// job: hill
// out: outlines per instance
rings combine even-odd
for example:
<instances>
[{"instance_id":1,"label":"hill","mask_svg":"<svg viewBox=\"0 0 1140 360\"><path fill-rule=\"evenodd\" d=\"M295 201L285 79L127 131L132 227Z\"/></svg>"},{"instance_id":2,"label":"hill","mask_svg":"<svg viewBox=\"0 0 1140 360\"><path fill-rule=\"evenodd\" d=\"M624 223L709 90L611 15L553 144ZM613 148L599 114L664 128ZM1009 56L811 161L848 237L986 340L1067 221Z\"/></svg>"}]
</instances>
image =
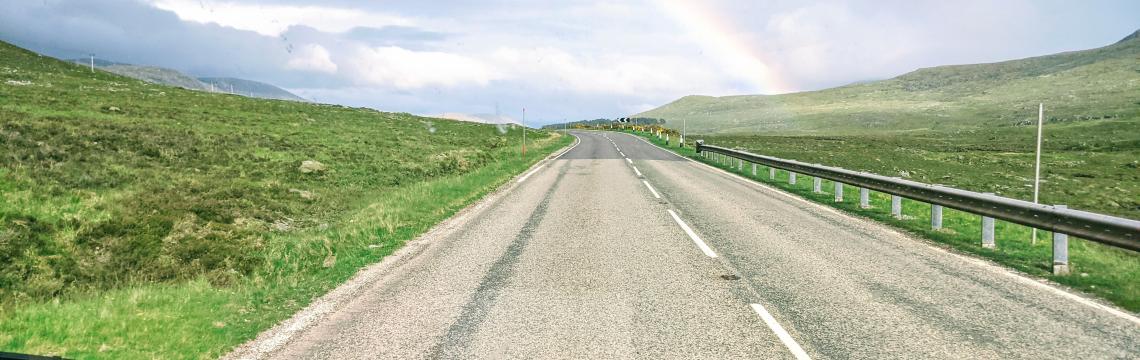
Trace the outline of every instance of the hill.
<instances>
[{"instance_id":1,"label":"hill","mask_svg":"<svg viewBox=\"0 0 1140 360\"><path fill-rule=\"evenodd\" d=\"M308 101L279 87L273 85L261 82L236 78L222 77L201 77L197 79L208 86L212 84L214 89L219 92L229 92L234 94L260 98L299 101Z\"/></svg>"},{"instance_id":2,"label":"hill","mask_svg":"<svg viewBox=\"0 0 1140 360\"><path fill-rule=\"evenodd\" d=\"M116 74L141 80L153 83L179 87L193 90L206 91L210 90L209 86L196 79L175 70L158 67L140 66L124 64L107 65L99 68Z\"/></svg>"},{"instance_id":3,"label":"hill","mask_svg":"<svg viewBox=\"0 0 1140 360\"><path fill-rule=\"evenodd\" d=\"M213 358L289 315L368 264L374 262L572 140L567 136L531 130L527 156L519 156L521 132L488 125L338 106L252 98L167 87L84 67L0 43L0 350L80 358Z\"/></svg>"},{"instance_id":4,"label":"hill","mask_svg":"<svg viewBox=\"0 0 1140 360\"><path fill-rule=\"evenodd\" d=\"M120 75L154 83L194 90L227 93L238 95L260 98L299 101L307 101L307 100L279 87L270 84L249 80L224 77L210 77L196 78L172 69L152 66L146 66L115 62L103 59L94 59L95 66L99 69ZM73 59L69 61L79 64L89 66L91 59Z\"/></svg>"},{"instance_id":5,"label":"hill","mask_svg":"<svg viewBox=\"0 0 1140 360\"><path fill-rule=\"evenodd\" d=\"M756 133L790 135L880 134L887 132L932 130L936 131L1024 125L1035 122L1037 104L1045 102L1049 122L1080 121L1094 119L1140 119L1140 62L1140 38L1134 33L1114 44L1099 48L988 64L954 65L922 69L887 80L853 84L824 90L778 95L752 95L717 97L687 96L666 105L633 116L666 119L668 126L679 128L682 121L687 121L688 131L695 133Z\"/></svg>"}]
</instances>

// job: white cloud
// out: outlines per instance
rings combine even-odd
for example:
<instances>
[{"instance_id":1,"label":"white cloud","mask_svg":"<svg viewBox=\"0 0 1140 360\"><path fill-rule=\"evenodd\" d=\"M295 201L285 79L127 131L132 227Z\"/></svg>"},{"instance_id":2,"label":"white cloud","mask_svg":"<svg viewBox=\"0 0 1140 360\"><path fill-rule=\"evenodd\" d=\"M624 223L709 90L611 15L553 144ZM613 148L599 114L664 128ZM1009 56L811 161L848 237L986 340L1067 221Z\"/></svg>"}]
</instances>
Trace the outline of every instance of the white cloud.
<instances>
[{"instance_id":1,"label":"white cloud","mask_svg":"<svg viewBox=\"0 0 1140 360\"><path fill-rule=\"evenodd\" d=\"M664 56L648 56L632 54L602 54L590 56L575 55L561 49L552 47L541 47L532 49L500 48L491 54L491 62L510 74L517 80L544 87L584 93L636 95L651 97L665 93L672 94L681 91L717 91L719 82L715 75L693 62L680 57Z\"/></svg>"},{"instance_id":2,"label":"white cloud","mask_svg":"<svg viewBox=\"0 0 1140 360\"><path fill-rule=\"evenodd\" d=\"M491 81L502 77L478 59L452 53L432 51L415 51L392 46L382 47L359 47L342 65L357 82L408 90L434 86L451 87L466 85L485 86Z\"/></svg>"},{"instance_id":3,"label":"white cloud","mask_svg":"<svg viewBox=\"0 0 1140 360\"><path fill-rule=\"evenodd\" d=\"M182 20L203 23L213 23L242 30L252 31L269 36L278 36L293 25L303 25L327 32L341 33L356 27L411 26L415 23L407 18L394 15L355 9L308 5L304 6L248 4L224 1L196 0L150 0L154 7L173 12Z\"/></svg>"},{"instance_id":4,"label":"white cloud","mask_svg":"<svg viewBox=\"0 0 1140 360\"><path fill-rule=\"evenodd\" d=\"M329 51L322 46L314 44L307 44L298 48L287 62L285 66L287 69L313 71L333 74L337 72L338 67L331 59Z\"/></svg>"}]
</instances>

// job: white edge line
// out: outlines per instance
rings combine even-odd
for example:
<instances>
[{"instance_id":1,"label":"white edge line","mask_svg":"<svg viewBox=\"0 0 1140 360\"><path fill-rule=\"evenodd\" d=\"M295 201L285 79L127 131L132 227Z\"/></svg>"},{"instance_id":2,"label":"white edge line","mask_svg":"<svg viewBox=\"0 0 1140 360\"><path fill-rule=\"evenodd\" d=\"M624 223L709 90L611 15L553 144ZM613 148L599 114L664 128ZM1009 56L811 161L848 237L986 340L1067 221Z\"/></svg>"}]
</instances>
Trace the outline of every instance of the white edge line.
<instances>
[{"instance_id":1,"label":"white edge line","mask_svg":"<svg viewBox=\"0 0 1140 360\"><path fill-rule=\"evenodd\" d=\"M637 176L641 177L643 176L641 172L635 167L637 166L631 166L637 175Z\"/></svg>"},{"instance_id":2,"label":"white edge line","mask_svg":"<svg viewBox=\"0 0 1140 360\"><path fill-rule=\"evenodd\" d=\"M986 261L953 252L931 244L931 240L919 238L900 232L881 223L872 222L878 229L900 237L923 243L929 248L955 257L995 273L1011 277L1022 283L1039 288L1089 307L1100 310L1140 326L1140 319L1136 316L1112 306L1103 304L1080 295L1058 288L1051 284L1032 278L999 265L995 265ZM820 210L844 217L861 220L850 215L821 204L793 195L781 190L742 176L690 158L679 155L667 149L662 149L673 155L715 171L743 180L749 186L761 188L794 200L809 204ZM650 145L660 149L660 147L634 135L625 134L634 137Z\"/></svg>"},{"instance_id":3,"label":"white edge line","mask_svg":"<svg viewBox=\"0 0 1140 360\"><path fill-rule=\"evenodd\" d=\"M657 191L645 180L641 180L654 196L655 198L660 199L661 197Z\"/></svg>"},{"instance_id":4,"label":"white edge line","mask_svg":"<svg viewBox=\"0 0 1140 360\"><path fill-rule=\"evenodd\" d=\"M753 309L773 332L775 333L780 340L798 360L810 360L810 357L791 336L771 315L761 304L755 303L750 304Z\"/></svg>"},{"instance_id":5,"label":"white edge line","mask_svg":"<svg viewBox=\"0 0 1140 360\"><path fill-rule=\"evenodd\" d=\"M695 234L691 228L679 218L679 216L671 209L667 209L668 212L672 217L675 221L683 230L706 255L713 258L718 256L703 242L697 234Z\"/></svg>"},{"instance_id":6,"label":"white edge line","mask_svg":"<svg viewBox=\"0 0 1140 360\"><path fill-rule=\"evenodd\" d=\"M543 167L546 165L544 164L540 164L542 165L539 165L531 171L521 177L517 180L518 183L522 183L524 181Z\"/></svg>"}]
</instances>

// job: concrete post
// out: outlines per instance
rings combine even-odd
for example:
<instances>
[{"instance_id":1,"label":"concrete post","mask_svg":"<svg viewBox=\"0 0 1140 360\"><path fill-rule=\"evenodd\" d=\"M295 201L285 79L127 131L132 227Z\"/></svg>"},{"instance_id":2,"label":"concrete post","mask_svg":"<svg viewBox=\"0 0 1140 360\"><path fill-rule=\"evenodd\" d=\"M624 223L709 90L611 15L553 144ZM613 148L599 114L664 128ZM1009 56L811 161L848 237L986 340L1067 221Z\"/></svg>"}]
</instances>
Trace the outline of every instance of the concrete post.
<instances>
[{"instance_id":1,"label":"concrete post","mask_svg":"<svg viewBox=\"0 0 1140 360\"><path fill-rule=\"evenodd\" d=\"M769 178L773 180L775 179L776 173L776 169L771 167L769 167Z\"/></svg>"},{"instance_id":2,"label":"concrete post","mask_svg":"<svg viewBox=\"0 0 1140 360\"><path fill-rule=\"evenodd\" d=\"M789 184L794 185L796 184L796 173L792 172L789 171Z\"/></svg>"},{"instance_id":3,"label":"concrete post","mask_svg":"<svg viewBox=\"0 0 1140 360\"><path fill-rule=\"evenodd\" d=\"M1068 236L1069 235L1053 231L1053 275L1067 275L1070 273L1070 269L1068 259ZM1067 209L1067 205L1055 205L1053 206L1059 209Z\"/></svg>"},{"instance_id":4,"label":"concrete post","mask_svg":"<svg viewBox=\"0 0 1140 360\"><path fill-rule=\"evenodd\" d=\"M816 193L822 193L822 182L821 178L817 177L814 177L813 184L813 192Z\"/></svg>"},{"instance_id":5,"label":"concrete post","mask_svg":"<svg viewBox=\"0 0 1140 360\"><path fill-rule=\"evenodd\" d=\"M752 175L754 178L757 174L757 164L753 163L752 166Z\"/></svg>"},{"instance_id":6,"label":"concrete post","mask_svg":"<svg viewBox=\"0 0 1140 360\"><path fill-rule=\"evenodd\" d=\"M835 182L835 188L834 195L835 193L834 201L837 202L842 202L843 200L843 184L839 182Z\"/></svg>"},{"instance_id":7,"label":"concrete post","mask_svg":"<svg viewBox=\"0 0 1140 360\"><path fill-rule=\"evenodd\" d=\"M860 195L860 208L867 209L871 207L869 203L869 190L866 188L861 188L859 189Z\"/></svg>"},{"instance_id":8,"label":"concrete post","mask_svg":"<svg viewBox=\"0 0 1140 360\"><path fill-rule=\"evenodd\" d=\"M933 230L938 230L942 228L942 216L943 210L941 205L931 204L931 225Z\"/></svg>"},{"instance_id":9,"label":"concrete post","mask_svg":"<svg viewBox=\"0 0 1140 360\"><path fill-rule=\"evenodd\" d=\"M902 210L902 197L897 195L892 195L891 210L891 214L897 219L903 219Z\"/></svg>"},{"instance_id":10,"label":"concrete post","mask_svg":"<svg viewBox=\"0 0 1140 360\"><path fill-rule=\"evenodd\" d=\"M982 216L981 223L982 228L981 241L981 245L983 248L994 249L995 247L994 236L995 226L993 217ZM993 193L985 193L985 195L993 195Z\"/></svg>"},{"instance_id":11,"label":"concrete post","mask_svg":"<svg viewBox=\"0 0 1140 360\"><path fill-rule=\"evenodd\" d=\"M738 171L743 172L743 161L742 159L738 159Z\"/></svg>"}]
</instances>

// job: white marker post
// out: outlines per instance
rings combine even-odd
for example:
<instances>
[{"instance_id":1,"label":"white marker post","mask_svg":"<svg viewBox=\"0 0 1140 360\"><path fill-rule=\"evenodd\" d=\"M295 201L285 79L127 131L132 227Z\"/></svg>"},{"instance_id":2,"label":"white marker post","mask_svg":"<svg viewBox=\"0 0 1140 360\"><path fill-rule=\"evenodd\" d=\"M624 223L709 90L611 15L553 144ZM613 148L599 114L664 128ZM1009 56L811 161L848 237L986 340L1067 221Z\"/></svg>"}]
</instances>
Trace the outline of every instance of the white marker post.
<instances>
[{"instance_id":1,"label":"white marker post","mask_svg":"<svg viewBox=\"0 0 1140 360\"><path fill-rule=\"evenodd\" d=\"M90 54L90 70L93 74L94 71L94 53Z\"/></svg>"},{"instance_id":2,"label":"white marker post","mask_svg":"<svg viewBox=\"0 0 1140 360\"><path fill-rule=\"evenodd\" d=\"M1035 171L1033 201L1035 204L1039 203L1040 173L1040 169L1043 125L1043 102L1039 106L1039 117L1037 129ZM1032 228L1032 236L1031 245L1035 245L1037 237L1037 228Z\"/></svg>"}]
</instances>

